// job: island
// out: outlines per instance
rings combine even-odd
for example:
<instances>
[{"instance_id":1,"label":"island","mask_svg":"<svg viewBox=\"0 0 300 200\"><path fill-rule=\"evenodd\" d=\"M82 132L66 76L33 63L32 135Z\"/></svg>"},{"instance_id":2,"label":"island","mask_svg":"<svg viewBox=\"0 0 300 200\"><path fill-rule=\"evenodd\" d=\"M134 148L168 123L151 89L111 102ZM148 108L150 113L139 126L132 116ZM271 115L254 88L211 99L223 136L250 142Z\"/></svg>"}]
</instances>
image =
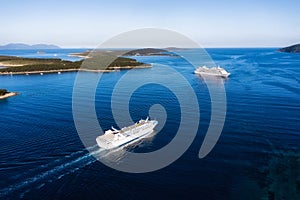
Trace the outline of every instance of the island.
<instances>
[{"instance_id":1,"label":"island","mask_svg":"<svg viewBox=\"0 0 300 200\"><path fill-rule=\"evenodd\" d=\"M0 100L5 99L16 95L19 93L13 92L9 92L5 89L0 89Z\"/></svg>"},{"instance_id":2,"label":"island","mask_svg":"<svg viewBox=\"0 0 300 200\"><path fill-rule=\"evenodd\" d=\"M126 56L173 56L178 57L178 55L173 53L172 51L176 49L170 48L161 49L151 48L145 48L143 49L138 49L129 51L124 54ZM176 50L178 50L177 48Z\"/></svg>"},{"instance_id":3,"label":"island","mask_svg":"<svg viewBox=\"0 0 300 200\"><path fill-rule=\"evenodd\" d=\"M69 61L56 58L29 58L13 56L0 56L0 75L4 75L25 74L27 75L34 74L54 73L69 72L84 71L89 72L110 72L122 70L126 69L141 68L149 68L153 65L137 61L133 56L163 56L178 57L177 54L172 52L171 50L182 50L179 48L171 47L169 48L161 49L149 48L129 50L121 49L102 49L88 50L84 52L76 53L70 53L69 56L75 56L82 59L78 61ZM23 44L12 45L15 46L25 48Z\"/></svg>"},{"instance_id":4,"label":"island","mask_svg":"<svg viewBox=\"0 0 300 200\"><path fill-rule=\"evenodd\" d=\"M84 58L81 54L73 55L83 57L83 59L79 61L69 61L53 58L49 59L37 58L28 58L12 56L0 56L0 66L3 66L0 69L0 75L27 74L25 75L34 74L55 73L78 71L99 72L107 72L118 71L123 69L142 68L147 68L152 66L146 63L138 62L136 59L119 56L119 52L108 52L91 52L88 56L84 56Z\"/></svg>"},{"instance_id":5,"label":"island","mask_svg":"<svg viewBox=\"0 0 300 200\"><path fill-rule=\"evenodd\" d=\"M296 45L289 46L284 48L279 49L278 51L282 52L295 53L300 53L300 44L296 44Z\"/></svg>"},{"instance_id":6,"label":"island","mask_svg":"<svg viewBox=\"0 0 300 200\"><path fill-rule=\"evenodd\" d=\"M84 51L86 52L76 53L72 53L68 55L70 56L74 56L82 58L90 58L92 54L96 54L99 53L103 54L108 53L113 53L122 56L126 57L137 56L173 56L177 57L179 56L171 51L182 50L184 50L182 48L170 47L167 48L159 49L155 48L151 48L133 49L135 50L130 49L126 49L122 50L118 49L113 49L109 50L103 49L96 49L92 51L90 50Z\"/></svg>"}]
</instances>

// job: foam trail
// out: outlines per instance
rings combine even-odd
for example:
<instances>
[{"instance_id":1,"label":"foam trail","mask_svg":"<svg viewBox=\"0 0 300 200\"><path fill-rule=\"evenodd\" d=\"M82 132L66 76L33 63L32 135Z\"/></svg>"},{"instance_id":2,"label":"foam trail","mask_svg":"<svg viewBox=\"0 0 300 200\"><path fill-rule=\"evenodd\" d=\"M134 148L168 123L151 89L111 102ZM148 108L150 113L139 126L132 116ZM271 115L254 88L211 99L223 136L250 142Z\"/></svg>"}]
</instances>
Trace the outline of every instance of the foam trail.
<instances>
[{"instance_id":1,"label":"foam trail","mask_svg":"<svg viewBox=\"0 0 300 200\"><path fill-rule=\"evenodd\" d=\"M93 151L99 147L96 145L93 146L89 147L88 148L77 151L63 157L61 157L49 163L41 165L26 172L22 174L18 174L18 175L12 177L13 179L17 179L22 177L23 176L28 176L26 175L31 174L43 169L48 168L54 167L60 163L62 163L66 162L66 159L71 159L76 156L81 154L85 154L86 150L91 151Z\"/></svg>"},{"instance_id":2,"label":"foam trail","mask_svg":"<svg viewBox=\"0 0 300 200\"><path fill-rule=\"evenodd\" d=\"M46 182L51 182L59 179L68 174L74 173L76 171L97 161L96 160L96 159L92 156L104 151L104 149L98 149L91 152L92 153L87 153L82 156L74 158L70 161L66 163L61 163L59 162L64 161L64 158L58 159L49 164L52 165L57 162L60 165L56 165L49 169L45 171L35 175L19 183L14 184L6 188L0 190L0 198L11 194L11 193L26 189L26 188L27 187L33 188L31 186L36 183L40 181L42 181L42 183L38 184L42 187ZM89 150L93 149L96 147L94 146L89 148ZM25 193L31 191L27 189L25 192ZM39 167L43 168L46 166L41 166ZM24 192L23 194L20 195L24 197ZM76 155L76 153L72 155Z\"/></svg>"}]
</instances>

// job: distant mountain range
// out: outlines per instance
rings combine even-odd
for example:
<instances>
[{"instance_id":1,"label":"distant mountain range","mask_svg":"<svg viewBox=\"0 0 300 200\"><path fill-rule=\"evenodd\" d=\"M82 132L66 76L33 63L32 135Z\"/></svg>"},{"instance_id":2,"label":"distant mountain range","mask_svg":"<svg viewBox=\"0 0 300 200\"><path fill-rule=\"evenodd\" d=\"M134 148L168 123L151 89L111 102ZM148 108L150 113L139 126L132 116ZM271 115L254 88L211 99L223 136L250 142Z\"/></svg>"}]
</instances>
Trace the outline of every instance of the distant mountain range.
<instances>
[{"instance_id":1,"label":"distant mountain range","mask_svg":"<svg viewBox=\"0 0 300 200\"><path fill-rule=\"evenodd\" d=\"M0 46L0 49L60 49L60 47L55 45L44 44L40 44L30 45L22 43L11 43L6 45Z\"/></svg>"},{"instance_id":2,"label":"distant mountain range","mask_svg":"<svg viewBox=\"0 0 300 200\"><path fill-rule=\"evenodd\" d=\"M287 47L279 49L280 52L284 52L295 53L300 53L300 44L295 44L297 45L294 45Z\"/></svg>"}]
</instances>

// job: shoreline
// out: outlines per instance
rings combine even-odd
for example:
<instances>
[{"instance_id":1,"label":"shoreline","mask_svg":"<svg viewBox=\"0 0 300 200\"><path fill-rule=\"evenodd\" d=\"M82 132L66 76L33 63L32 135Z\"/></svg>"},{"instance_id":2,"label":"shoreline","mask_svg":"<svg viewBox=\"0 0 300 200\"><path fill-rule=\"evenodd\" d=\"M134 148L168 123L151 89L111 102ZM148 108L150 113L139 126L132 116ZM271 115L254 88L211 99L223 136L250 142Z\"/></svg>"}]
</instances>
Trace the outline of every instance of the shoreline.
<instances>
[{"instance_id":1,"label":"shoreline","mask_svg":"<svg viewBox=\"0 0 300 200\"><path fill-rule=\"evenodd\" d=\"M13 64L7 63L4 61L2 62L0 62L0 66L5 68L10 67L15 67L24 66L24 64Z\"/></svg>"},{"instance_id":2,"label":"shoreline","mask_svg":"<svg viewBox=\"0 0 300 200\"><path fill-rule=\"evenodd\" d=\"M100 70L86 69L80 69L82 68L76 69L67 69L51 70L33 71L15 72L0 72L0 76L3 75L24 75L37 74L41 74L41 75L45 73L46 74L54 73L69 72L90 72L101 73L105 73L114 72L122 70L135 69L150 68L153 66L151 65L142 65L138 66L131 66L117 67L113 67L113 69Z\"/></svg>"},{"instance_id":3,"label":"shoreline","mask_svg":"<svg viewBox=\"0 0 300 200\"><path fill-rule=\"evenodd\" d=\"M92 57L88 56L82 55L79 53L71 53L67 55L70 57L76 57L85 59L90 58Z\"/></svg>"},{"instance_id":4,"label":"shoreline","mask_svg":"<svg viewBox=\"0 0 300 200\"><path fill-rule=\"evenodd\" d=\"M18 95L18 93L16 92L9 92L4 95L1 95L0 97L0 101L1 100L14 96Z\"/></svg>"}]
</instances>

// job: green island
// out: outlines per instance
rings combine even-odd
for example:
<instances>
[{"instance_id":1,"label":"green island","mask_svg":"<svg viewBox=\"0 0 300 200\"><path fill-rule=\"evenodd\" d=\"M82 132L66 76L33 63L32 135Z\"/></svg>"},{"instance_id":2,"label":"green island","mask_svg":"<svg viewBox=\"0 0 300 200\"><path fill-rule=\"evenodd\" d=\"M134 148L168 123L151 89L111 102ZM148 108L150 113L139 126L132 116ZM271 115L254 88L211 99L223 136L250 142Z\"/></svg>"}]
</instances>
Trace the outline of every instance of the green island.
<instances>
[{"instance_id":1,"label":"green island","mask_svg":"<svg viewBox=\"0 0 300 200\"><path fill-rule=\"evenodd\" d=\"M54 58L45 59L43 58L28 58L12 56L0 56L0 75L25 74L27 75L32 74L55 73L77 71L102 72L107 72L118 71L123 69L142 68L148 68L152 65L140 62L135 59L129 57L134 56L177 56L177 55L167 50L173 50L174 48L159 49L149 48L144 49L128 50L123 50L115 49L111 50L103 49L97 49L93 51L89 50L84 52L78 53L72 53L68 55L77 57L82 58L82 60L76 61L70 61Z\"/></svg>"},{"instance_id":2,"label":"green island","mask_svg":"<svg viewBox=\"0 0 300 200\"><path fill-rule=\"evenodd\" d=\"M123 57L120 51L99 51L95 52L88 52L88 56L86 56L87 52L83 52L82 54L73 54L70 56L76 56L84 58L79 61L69 61L58 59L26 58L22 57L10 56L0 56L0 66L4 66L0 69L0 75L17 74L56 73L58 72L79 71L104 72L109 72L116 71L124 69L141 68L147 68L152 66L145 63L139 62L135 59L131 58Z\"/></svg>"},{"instance_id":3,"label":"green island","mask_svg":"<svg viewBox=\"0 0 300 200\"><path fill-rule=\"evenodd\" d=\"M18 94L19 93L13 92L9 92L5 89L0 89L0 100L8 98L12 96L14 96Z\"/></svg>"},{"instance_id":4,"label":"green island","mask_svg":"<svg viewBox=\"0 0 300 200\"><path fill-rule=\"evenodd\" d=\"M160 49L150 48L138 49L127 52L123 55L128 56L163 56L178 57L178 55L173 53L172 51L175 50L179 50L179 48L173 48L169 47L169 48Z\"/></svg>"},{"instance_id":5,"label":"green island","mask_svg":"<svg viewBox=\"0 0 300 200\"><path fill-rule=\"evenodd\" d=\"M88 50L84 52L78 53L71 53L70 56L75 56L85 58L89 58L91 54L101 54L112 53L124 56L168 56L173 57L173 56L177 57L179 56L172 52L178 50L185 50L181 48L172 47L168 47L168 48L159 49L155 48L146 48L130 50L130 49L125 50L113 49L115 50L97 49L93 51Z\"/></svg>"}]
</instances>

